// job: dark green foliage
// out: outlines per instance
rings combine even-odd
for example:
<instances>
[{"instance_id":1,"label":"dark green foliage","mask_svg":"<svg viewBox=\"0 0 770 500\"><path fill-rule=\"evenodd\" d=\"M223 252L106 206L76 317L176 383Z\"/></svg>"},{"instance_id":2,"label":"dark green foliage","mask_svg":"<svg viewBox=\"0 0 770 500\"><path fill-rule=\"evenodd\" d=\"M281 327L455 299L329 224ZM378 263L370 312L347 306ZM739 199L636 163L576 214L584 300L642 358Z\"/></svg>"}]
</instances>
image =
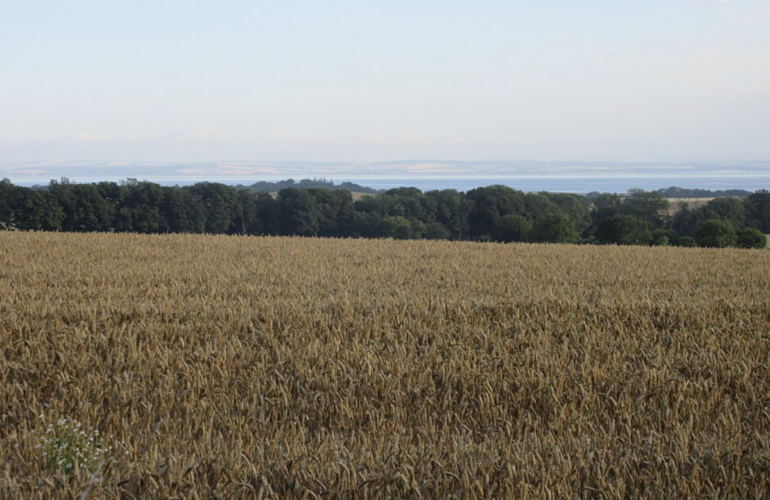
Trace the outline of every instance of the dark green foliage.
<instances>
[{"instance_id":1,"label":"dark green foliage","mask_svg":"<svg viewBox=\"0 0 770 500\"><path fill-rule=\"evenodd\" d=\"M281 233L286 235L315 236L318 234L320 227L319 218L321 214L314 195L307 190L296 188L287 188L280 191L278 195L278 199L280 206L280 221Z\"/></svg>"},{"instance_id":2,"label":"dark green foliage","mask_svg":"<svg viewBox=\"0 0 770 500\"><path fill-rule=\"evenodd\" d=\"M435 218L449 233L448 239L458 240L465 239L468 233L468 217L470 209L470 205L463 194L453 189L429 191L426 195L432 202L435 207Z\"/></svg>"},{"instance_id":3,"label":"dark green foliage","mask_svg":"<svg viewBox=\"0 0 770 500\"><path fill-rule=\"evenodd\" d=\"M62 228L68 231L80 232L101 231L109 231L113 229L112 225L116 207L105 199L96 185L92 184L68 184L61 187L70 190L72 202L67 206L63 206L65 217Z\"/></svg>"},{"instance_id":4,"label":"dark green foliage","mask_svg":"<svg viewBox=\"0 0 770 500\"><path fill-rule=\"evenodd\" d=\"M167 188L164 193L163 202L161 209L166 221L166 226L169 232L178 233L203 233L206 229L206 215L202 200L194 195L188 188Z\"/></svg>"},{"instance_id":5,"label":"dark green foliage","mask_svg":"<svg viewBox=\"0 0 770 500\"><path fill-rule=\"evenodd\" d=\"M738 231L737 236L737 246L741 248L756 249L763 249L767 247L767 237L760 230L753 228L743 228Z\"/></svg>"},{"instance_id":6,"label":"dark green foliage","mask_svg":"<svg viewBox=\"0 0 770 500\"><path fill-rule=\"evenodd\" d=\"M564 213L570 217L577 232L582 234L591 224L590 209L590 204L585 197L573 194L565 193L541 193L551 201L556 209Z\"/></svg>"},{"instance_id":7,"label":"dark green foliage","mask_svg":"<svg viewBox=\"0 0 770 500\"><path fill-rule=\"evenodd\" d=\"M158 185L148 182L138 182L134 179L129 179L116 191L107 182L99 185L104 188L102 192L106 194L105 200L118 203L118 212L115 217L114 226L115 231L130 231L142 233L155 233L168 232L169 228L166 217L162 213L165 189Z\"/></svg>"},{"instance_id":8,"label":"dark green foliage","mask_svg":"<svg viewBox=\"0 0 770 500\"><path fill-rule=\"evenodd\" d=\"M350 192L339 190L330 190L322 188L311 188L306 191L314 198L316 208L318 215L318 235L326 237L335 237L346 236L347 228L351 218L353 200Z\"/></svg>"},{"instance_id":9,"label":"dark green foliage","mask_svg":"<svg viewBox=\"0 0 770 500\"><path fill-rule=\"evenodd\" d=\"M605 244L630 245L648 245L652 240L652 236L649 230L647 222L631 215L625 215L617 214L599 222L595 236L598 242Z\"/></svg>"},{"instance_id":10,"label":"dark green foliage","mask_svg":"<svg viewBox=\"0 0 770 500\"><path fill-rule=\"evenodd\" d=\"M633 190L625 198L612 194L592 194L590 206L587 197L554 193L525 193L500 185L471 190L466 194L451 189L423 192L416 188L398 188L354 201L349 191L310 187L282 189L276 198L267 193L206 182L187 187L164 187L153 183L131 179L118 183L76 184L63 177L46 187L22 188L0 180L0 227L29 230L70 231L120 231L146 233L207 233L258 235L286 235L412 239L418 238L488 241L578 242L586 242L691 246L696 239L679 237L695 234L701 245L759 247L762 241L761 231L736 231L744 224L770 224L770 192L759 191L742 200L735 198L719 198L696 210L685 207L670 220L663 215L668 203L659 194Z\"/></svg>"},{"instance_id":11,"label":"dark green foliage","mask_svg":"<svg viewBox=\"0 0 770 500\"><path fill-rule=\"evenodd\" d=\"M736 228L744 227L746 219L745 204L743 200L739 198L729 197L721 197L712 200L698 210L703 214L699 217L703 220L714 219L723 219L731 221Z\"/></svg>"},{"instance_id":12,"label":"dark green foliage","mask_svg":"<svg viewBox=\"0 0 770 500\"><path fill-rule=\"evenodd\" d=\"M381 220L383 236L390 238L402 240L412 239L415 237L414 229L410 220L402 216L386 216Z\"/></svg>"},{"instance_id":13,"label":"dark green foliage","mask_svg":"<svg viewBox=\"0 0 770 500\"><path fill-rule=\"evenodd\" d=\"M759 190L745 198L746 222L748 226L756 228L765 234L770 233L770 191L764 190Z\"/></svg>"},{"instance_id":14,"label":"dark green foliage","mask_svg":"<svg viewBox=\"0 0 770 500\"><path fill-rule=\"evenodd\" d=\"M578 234L571 219L566 215L561 213L558 213L547 216L534 224L532 232L532 241L546 243L572 243L576 242L578 238Z\"/></svg>"},{"instance_id":15,"label":"dark green foliage","mask_svg":"<svg viewBox=\"0 0 770 500\"><path fill-rule=\"evenodd\" d=\"M512 214L525 214L525 195L521 192L502 185L489 186L471 190L466 193L466 198L471 204L469 216L470 236L478 238L484 235L489 235L501 216Z\"/></svg>"},{"instance_id":16,"label":"dark green foliage","mask_svg":"<svg viewBox=\"0 0 770 500\"><path fill-rule=\"evenodd\" d=\"M678 241L677 246L682 247L686 247L693 248L698 246L696 241L693 237L687 236L683 236L685 237L681 237Z\"/></svg>"},{"instance_id":17,"label":"dark green foliage","mask_svg":"<svg viewBox=\"0 0 770 500\"><path fill-rule=\"evenodd\" d=\"M599 222L612 216L621 213L621 208L623 203L623 199L619 195L610 193L604 193L602 194L597 194L591 199L592 203L590 210L590 215L595 226Z\"/></svg>"},{"instance_id":18,"label":"dark green foliage","mask_svg":"<svg viewBox=\"0 0 770 500\"><path fill-rule=\"evenodd\" d=\"M424 239L432 240L447 240L452 239L452 234L444 225L439 222L432 222L425 225Z\"/></svg>"},{"instance_id":19,"label":"dark green foliage","mask_svg":"<svg viewBox=\"0 0 770 500\"><path fill-rule=\"evenodd\" d=\"M699 210L691 210L687 204L683 204L674 216L670 219L670 227L682 236L691 236L694 229L699 223L705 220L703 212Z\"/></svg>"},{"instance_id":20,"label":"dark green foliage","mask_svg":"<svg viewBox=\"0 0 770 500\"><path fill-rule=\"evenodd\" d=\"M315 188L372 194L379 193L376 189L362 186L349 182L344 182L338 185L331 180L314 178L312 179L303 179L298 182L292 179L275 182L260 181L246 188L250 191L270 193L268 192L279 192L280 190L292 187L304 189Z\"/></svg>"},{"instance_id":21,"label":"dark green foliage","mask_svg":"<svg viewBox=\"0 0 770 500\"><path fill-rule=\"evenodd\" d=\"M17 189L11 182L4 179L0 184L0 229L3 229L7 227L14 227L15 218L13 213L16 211L19 203Z\"/></svg>"},{"instance_id":22,"label":"dark green foliage","mask_svg":"<svg viewBox=\"0 0 770 500\"><path fill-rule=\"evenodd\" d=\"M659 192L648 192L641 190L630 190L627 195L622 206L622 214L631 215L646 222L650 228L658 228L663 226L666 221L666 212L669 207L669 203Z\"/></svg>"},{"instance_id":23,"label":"dark green foliage","mask_svg":"<svg viewBox=\"0 0 770 500\"><path fill-rule=\"evenodd\" d=\"M199 200L203 207L205 215L205 229L207 233L219 234L230 233L235 227L235 219L240 209L240 204L238 192L235 188L223 184L203 182L194 185L189 188L190 193Z\"/></svg>"},{"instance_id":24,"label":"dark green foliage","mask_svg":"<svg viewBox=\"0 0 770 500\"><path fill-rule=\"evenodd\" d=\"M651 232L651 246L678 246L680 241L680 237L674 230L670 229L656 229Z\"/></svg>"},{"instance_id":25,"label":"dark green foliage","mask_svg":"<svg viewBox=\"0 0 770 500\"><path fill-rule=\"evenodd\" d=\"M697 225L694 231L694 237L700 247L722 248L735 247L737 244L737 234L736 229L732 222L722 219L709 219Z\"/></svg>"},{"instance_id":26,"label":"dark green foliage","mask_svg":"<svg viewBox=\"0 0 770 500\"><path fill-rule=\"evenodd\" d=\"M521 242L526 240L531 232L533 227L532 222L520 215L510 214L500 218L490 234L491 238L495 241L502 242Z\"/></svg>"},{"instance_id":27,"label":"dark green foliage","mask_svg":"<svg viewBox=\"0 0 770 500\"><path fill-rule=\"evenodd\" d=\"M667 188L659 189L656 191L666 198L705 198L728 197L743 197L748 195L752 192L740 189L717 190L697 189L691 189L676 187L671 187Z\"/></svg>"},{"instance_id":28,"label":"dark green foliage","mask_svg":"<svg viewBox=\"0 0 770 500\"><path fill-rule=\"evenodd\" d=\"M56 231L61 230L65 215L61 207L55 197L49 191L40 191L28 189L19 190L16 202L18 208L17 221L17 228L25 230L33 230Z\"/></svg>"}]
</instances>

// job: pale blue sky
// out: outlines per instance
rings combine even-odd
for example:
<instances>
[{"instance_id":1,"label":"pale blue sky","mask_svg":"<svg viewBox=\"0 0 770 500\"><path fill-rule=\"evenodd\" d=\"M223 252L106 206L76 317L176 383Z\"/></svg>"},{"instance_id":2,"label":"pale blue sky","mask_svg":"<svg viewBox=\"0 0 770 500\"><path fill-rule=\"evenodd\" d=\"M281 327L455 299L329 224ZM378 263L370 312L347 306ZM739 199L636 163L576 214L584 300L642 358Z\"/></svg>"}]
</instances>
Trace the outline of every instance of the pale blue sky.
<instances>
[{"instance_id":1,"label":"pale blue sky","mask_svg":"<svg viewBox=\"0 0 770 500\"><path fill-rule=\"evenodd\" d=\"M340 1L150 0L0 0L0 161L99 160L131 161L310 160L368 161L410 159L501 160L623 160L770 159L770 0L518 1Z\"/></svg>"}]
</instances>

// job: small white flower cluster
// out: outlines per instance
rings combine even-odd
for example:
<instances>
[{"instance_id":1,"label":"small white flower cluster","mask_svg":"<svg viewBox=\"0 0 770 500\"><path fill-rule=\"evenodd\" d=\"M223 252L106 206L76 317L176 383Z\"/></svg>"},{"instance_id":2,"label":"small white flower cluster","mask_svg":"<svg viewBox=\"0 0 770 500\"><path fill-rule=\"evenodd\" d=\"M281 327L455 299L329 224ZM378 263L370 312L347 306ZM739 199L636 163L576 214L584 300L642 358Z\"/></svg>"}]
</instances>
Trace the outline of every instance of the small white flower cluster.
<instances>
[{"instance_id":1,"label":"small white flower cluster","mask_svg":"<svg viewBox=\"0 0 770 500\"><path fill-rule=\"evenodd\" d=\"M54 423L49 423L41 440L37 447L42 449L42 455L58 470L69 476L76 468L85 469L92 474L96 472L112 448L100 446L98 429L92 433L86 432L79 421L63 418Z\"/></svg>"}]
</instances>

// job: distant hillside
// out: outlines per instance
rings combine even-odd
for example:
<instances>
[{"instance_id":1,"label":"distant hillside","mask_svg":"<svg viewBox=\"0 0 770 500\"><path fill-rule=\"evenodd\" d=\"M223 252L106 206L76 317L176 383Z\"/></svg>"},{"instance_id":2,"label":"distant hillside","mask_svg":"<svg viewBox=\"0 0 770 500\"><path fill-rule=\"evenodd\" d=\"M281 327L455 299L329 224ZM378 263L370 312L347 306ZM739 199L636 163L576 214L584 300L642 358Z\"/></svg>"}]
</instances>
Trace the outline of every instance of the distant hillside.
<instances>
[{"instance_id":1,"label":"distant hillside","mask_svg":"<svg viewBox=\"0 0 770 500\"><path fill-rule=\"evenodd\" d=\"M324 178L315 178L311 179L303 179L298 182L293 179L289 179L275 182L260 181L248 187L240 186L253 191L264 192L277 192L286 188L299 188L303 189L312 188L324 188L332 190L345 190L358 193L371 194L375 194L379 192L378 190L349 182L344 182L340 184L336 184L331 180Z\"/></svg>"},{"instance_id":2,"label":"distant hillside","mask_svg":"<svg viewBox=\"0 0 770 500\"><path fill-rule=\"evenodd\" d=\"M745 197L751 195L751 191L740 189L714 190L700 189L697 188L693 189L677 187L669 187L655 190L654 192L660 193L664 198L671 199L698 199L703 198L710 199L722 197ZM594 191L584 195L590 200L594 200L604 193L598 191Z\"/></svg>"},{"instance_id":3,"label":"distant hillside","mask_svg":"<svg viewBox=\"0 0 770 500\"><path fill-rule=\"evenodd\" d=\"M744 197L749 195L753 192L740 189L716 190L713 191L704 189L691 189L676 187L668 187L670 188L659 189L656 191L662 194L666 198L706 198L729 197Z\"/></svg>"}]
</instances>

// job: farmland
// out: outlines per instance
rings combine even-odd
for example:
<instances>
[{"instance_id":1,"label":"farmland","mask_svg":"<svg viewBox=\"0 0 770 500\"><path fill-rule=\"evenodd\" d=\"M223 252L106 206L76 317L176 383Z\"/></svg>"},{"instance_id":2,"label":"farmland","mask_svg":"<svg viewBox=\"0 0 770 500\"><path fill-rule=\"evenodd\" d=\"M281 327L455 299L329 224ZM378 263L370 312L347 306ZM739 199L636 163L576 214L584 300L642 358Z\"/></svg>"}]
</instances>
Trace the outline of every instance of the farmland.
<instances>
[{"instance_id":1,"label":"farmland","mask_svg":"<svg viewBox=\"0 0 770 500\"><path fill-rule=\"evenodd\" d=\"M71 498L80 495L104 498L593 498L769 497L770 493L770 252L765 250L705 249L247 237L192 235L5 233L0 241L0 498ZM52 461L51 437L66 433L71 421L97 444L83 443L79 452L96 459L66 469Z\"/></svg>"}]
</instances>

